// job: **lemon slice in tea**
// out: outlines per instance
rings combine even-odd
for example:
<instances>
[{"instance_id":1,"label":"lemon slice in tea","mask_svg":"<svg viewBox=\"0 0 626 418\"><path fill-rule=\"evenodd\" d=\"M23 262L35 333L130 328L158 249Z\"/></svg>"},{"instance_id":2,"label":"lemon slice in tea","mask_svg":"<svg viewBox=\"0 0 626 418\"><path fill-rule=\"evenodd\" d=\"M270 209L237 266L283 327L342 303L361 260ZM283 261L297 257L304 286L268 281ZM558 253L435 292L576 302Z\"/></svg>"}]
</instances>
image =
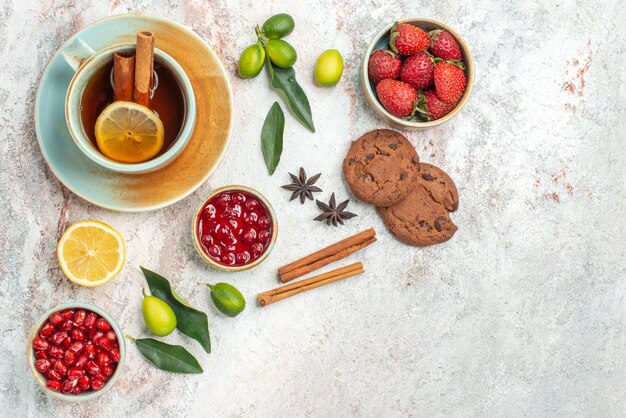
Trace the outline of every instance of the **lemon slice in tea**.
<instances>
[{"instance_id":1,"label":"lemon slice in tea","mask_svg":"<svg viewBox=\"0 0 626 418\"><path fill-rule=\"evenodd\" d=\"M146 161L157 155L163 146L164 138L164 130L163 123L155 113L147 107L132 102L118 101L106 107L97 119L95 126L95 135L98 147L105 156L124 163L137 163Z\"/></svg>"},{"instance_id":2,"label":"lemon slice in tea","mask_svg":"<svg viewBox=\"0 0 626 418\"><path fill-rule=\"evenodd\" d=\"M79 285L91 287L99 286L111 280L121 271L125 261L125 246L123 238L115 229L104 223L93 220L87 220L72 224L65 232L58 243L57 254L62 271L71 281Z\"/></svg>"}]
</instances>

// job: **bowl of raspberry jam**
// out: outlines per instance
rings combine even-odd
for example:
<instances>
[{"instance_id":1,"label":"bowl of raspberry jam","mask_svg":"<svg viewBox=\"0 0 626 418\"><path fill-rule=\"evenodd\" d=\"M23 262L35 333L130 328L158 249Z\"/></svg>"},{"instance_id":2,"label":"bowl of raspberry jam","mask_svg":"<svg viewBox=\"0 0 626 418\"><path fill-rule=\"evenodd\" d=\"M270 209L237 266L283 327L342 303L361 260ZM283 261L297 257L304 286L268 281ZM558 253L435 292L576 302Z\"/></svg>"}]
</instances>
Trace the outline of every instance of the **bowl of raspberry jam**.
<instances>
[{"instance_id":1,"label":"bowl of raspberry jam","mask_svg":"<svg viewBox=\"0 0 626 418\"><path fill-rule=\"evenodd\" d=\"M245 186L235 185L218 188L212 192L199 206L194 216L192 225L195 247L202 258L213 267L223 270L232 271L240 271L249 269L261 263L270 253L276 240L277 234L277 224L274 210L266 198L256 190Z\"/></svg>"},{"instance_id":2,"label":"bowl of raspberry jam","mask_svg":"<svg viewBox=\"0 0 626 418\"><path fill-rule=\"evenodd\" d=\"M35 379L45 392L55 397L70 401L79 401L91 399L100 395L113 385L121 373L125 356L125 344L124 337L117 323L104 311L94 306L78 302L68 302L50 309L41 317L32 330L28 345L28 363Z\"/></svg>"}]
</instances>

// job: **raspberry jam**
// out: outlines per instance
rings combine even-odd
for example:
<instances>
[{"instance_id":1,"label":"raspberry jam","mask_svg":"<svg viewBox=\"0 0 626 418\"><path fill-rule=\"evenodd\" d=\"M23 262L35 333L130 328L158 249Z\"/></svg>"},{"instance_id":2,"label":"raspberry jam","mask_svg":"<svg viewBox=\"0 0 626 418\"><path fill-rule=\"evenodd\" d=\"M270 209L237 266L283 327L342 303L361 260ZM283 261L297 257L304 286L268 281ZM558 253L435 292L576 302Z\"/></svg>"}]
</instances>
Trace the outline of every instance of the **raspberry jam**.
<instances>
[{"instance_id":1,"label":"raspberry jam","mask_svg":"<svg viewBox=\"0 0 626 418\"><path fill-rule=\"evenodd\" d=\"M116 334L107 320L99 315L86 309L77 308L64 310L52 313L39 331L38 336L32 341L35 369L44 376L48 388L55 391L70 395L75 395L102 389L114 373L120 360L120 349Z\"/></svg>"},{"instance_id":2,"label":"raspberry jam","mask_svg":"<svg viewBox=\"0 0 626 418\"><path fill-rule=\"evenodd\" d=\"M219 264L227 266L244 266L252 263L261 257L267 249L270 243L273 231L273 224L269 210L264 203L248 192L241 190L228 190L217 194L209 199L198 213L196 229L198 239L203 253Z\"/></svg>"}]
</instances>

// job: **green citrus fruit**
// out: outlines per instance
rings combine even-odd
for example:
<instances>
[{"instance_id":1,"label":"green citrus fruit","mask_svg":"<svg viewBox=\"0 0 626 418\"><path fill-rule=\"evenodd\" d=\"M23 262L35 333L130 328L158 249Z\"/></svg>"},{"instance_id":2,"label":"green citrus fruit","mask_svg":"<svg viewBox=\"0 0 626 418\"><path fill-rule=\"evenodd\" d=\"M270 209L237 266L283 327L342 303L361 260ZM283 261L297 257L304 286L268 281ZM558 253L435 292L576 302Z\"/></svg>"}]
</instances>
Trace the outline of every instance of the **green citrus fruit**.
<instances>
[{"instance_id":1,"label":"green citrus fruit","mask_svg":"<svg viewBox=\"0 0 626 418\"><path fill-rule=\"evenodd\" d=\"M147 296L144 292L144 299L142 303L142 309L144 320L149 330L157 336L165 336L171 333L176 328L177 320L174 312L168 304L159 298L152 296Z\"/></svg>"},{"instance_id":2,"label":"green citrus fruit","mask_svg":"<svg viewBox=\"0 0 626 418\"><path fill-rule=\"evenodd\" d=\"M263 24L262 29L263 33L267 38L272 39L279 39L284 37L290 34L294 30L295 24L294 20L290 15L283 13L277 14L271 17Z\"/></svg>"},{"instance_id":3,"label":"green citrus fruit","mask_svg":"<svg viewBox=\"0 0 626 418\"><path fill-rule=\"evenodd\" d=\"M297 59L297 54L294 48L288 42L278 39L280 40L270 40L266 43L265 48L271 62L275 65L281 68L289 68L293 66Z\"/></svg>"},{"instance_id":4,"label":"green citrus fruit","mask_svg":"<svg viewBox=\"0 0 626 418\"><path fill-rule=\"evenodd\" d=\"M254 78L260 73L263 67L265 59L265 50L261 45L255 44L245 48L240 57L238 64L238 71L240 76L244 78Z\"/></svg>"},{"instance_id":5,"label":"green citrus fruit","mask_svg":"<svg viewBox=\"0 0 626 418\"><path fill-rule=\"evenodd\" d=\"M227 283L218 283L214 285L206 284L211 290L211 297L216 307L227 316L234 317L243 311L245 307L245 300L240 291L233 286Z\"/></svg>"},{"instance_id":6,"label":"green citrus fruit","mask_svg":"<svg viewBox=\"0 0 626 418\"><path fill-rule=\"evenodd\" d=\"M343 60L341 54L336 49L330 49L323 52L318 59L315 66L315 81L321 86L329 87L337 85L341 78L343 71Z\"/></svg>"}]
</instances>

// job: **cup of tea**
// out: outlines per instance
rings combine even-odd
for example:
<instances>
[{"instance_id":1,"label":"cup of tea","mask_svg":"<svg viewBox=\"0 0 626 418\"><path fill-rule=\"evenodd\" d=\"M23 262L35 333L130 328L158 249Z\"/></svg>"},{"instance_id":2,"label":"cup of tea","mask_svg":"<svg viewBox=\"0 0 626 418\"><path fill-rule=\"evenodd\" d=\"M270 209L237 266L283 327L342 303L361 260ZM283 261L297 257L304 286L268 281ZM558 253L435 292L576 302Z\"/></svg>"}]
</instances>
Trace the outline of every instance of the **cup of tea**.
<instances>
[{"instance_id":1,"label":"cup of tea","mask_svg":"<svg viewBox=\"0 0 626 418\"><path fill-rule=\"evenodd\" d=\"M164 134L162 148L156 155L146 161L129 163L116 160L107 156L100 151L95 136L95 126L99 115L113 100L113 65L115 53L132 51L136 48L134 44L116 44L100 50L96 52L80 39L76 39L62 53L63 58L75 72L67 91L65 103L65 115L68 129L76 145L86 156L99 165L116 172L132 174L148 173L163 168L177 158L182 152L192 136L196 118L196 108L194 92L190 81L182 68L173 58L163 51L155 48L154 53L153 80L150 95L150 108L156 113L163 124Z\"/></svg>"}]
</instances>

